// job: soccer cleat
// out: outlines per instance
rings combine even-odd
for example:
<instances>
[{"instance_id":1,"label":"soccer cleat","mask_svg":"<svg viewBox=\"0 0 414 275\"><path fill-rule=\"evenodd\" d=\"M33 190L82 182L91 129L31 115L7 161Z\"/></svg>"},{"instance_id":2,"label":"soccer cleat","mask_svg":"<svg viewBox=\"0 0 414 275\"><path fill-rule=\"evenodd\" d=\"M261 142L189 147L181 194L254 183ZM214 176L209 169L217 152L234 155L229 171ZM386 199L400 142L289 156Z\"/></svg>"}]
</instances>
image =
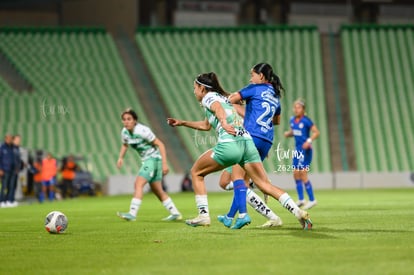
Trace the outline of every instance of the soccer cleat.
<instances>
[{"instance_id":1,"label":"soccer cleat","mask_svg":"<svg viewBox=\"0 0 414 275\"><path fill-rule=\"evenodd\" d=\"M310 201L304 205L303 209L306 210L311 209L313 207L317 205L317 200L312 200L314 201Z\"/></svg>"},{"instance_id":2,"label":"soccer cleat","mask_svg":"<svg viewBox=\"0 0 414 275\"><path fill-rule=\"evenodd\" d=\"M172 214L167 217L162 219L164 221L181 221L182 219L182 215L180 214Z\"/></svg>"},{"instance_id":3,"label":"soccer cleat","mask_svg":"<svg viewBox=\"0 0 414 275\"><path fill-rule=\"evenodd\" d=\"M298 207L301 207L305 205L306 201L304 200L298 200L296 203Z\"/></svg>"},{"instance_id":4,"label":"soccer cleat","mask_svg":"<svg viewBox=\"0 0 414 275\"><path fill-rule=\"evenodd\" d=\"M129 213L117 212L117 215L121 218L127 221L135 221L136 219L137 218Z\"/></svg>"},{"instance_id":5,"label":"soccer cleat","mask_svg":"<svg viewBox=\"0 0 414 275\"><path fill-rule=\"evenodd\" d=\"M300 218L298 218L299 221L301 225L304 230L311 230L313 226L312 221L311 221L309 213L303 210L300 210Z\"/></svg>"},{"instance_id":6,"label":"soccer cleat","mask_svg":"<svg viewBox=\"0 0 414 275\"><path fill-rule=\"evenodd\" d=\"M283 225L282 219L281 221L280 217L277 217L277 219L271 220L269 220L262 225L256 227L258 228L262 228L279 227Z\"/></svg>"},{"instance_id":7,"label":"soccer cleat","mask_svg":"<svg viewBox=\"0 0 414 275\"><path fill-rule=\"evenodd\" d=\"M233 218L230 218L226 215L219 215L217 218L219 222L223 223L223 225L229 228L231 225L233 221Z\"/></svg>"},{"instance_id":8,"label":"soccer cleat","mask_svg":"<svg viewBox=\"0 0 414 275\"><path fill-rule=\"evenodd\" d=\"M184 222L188 225L193 227L202 226L210 226L211 221L209 216L202 216L200 215L196 217L197 218L187 220Z\"/></svg>"},{"instance_id":9,"label":"soccer cleat","mask_svg":"<svg viewBox=\"0 0 414 275\"><path fill-rule=\"evenodd\" d=\"M250 224L251 223L251 219L247 213L243 218L237 218L235 224L230 228L233 229L240 229L246 225Z\"/></svg>"}]
</instances>

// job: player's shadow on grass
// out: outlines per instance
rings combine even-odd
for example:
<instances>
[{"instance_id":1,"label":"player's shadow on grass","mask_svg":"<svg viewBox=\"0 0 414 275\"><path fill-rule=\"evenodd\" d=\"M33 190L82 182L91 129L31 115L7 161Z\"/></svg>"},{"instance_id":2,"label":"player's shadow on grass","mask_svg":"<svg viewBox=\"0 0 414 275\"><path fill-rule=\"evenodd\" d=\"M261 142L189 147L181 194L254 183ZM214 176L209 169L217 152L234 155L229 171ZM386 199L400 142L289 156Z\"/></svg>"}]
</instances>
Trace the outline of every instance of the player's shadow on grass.
<instances>
[{"instance_id":1,"label":"player's shadow on grass","mask_svg":"<svg viewBox=\"0 0 414 275\"><path fill-rule=\"evenodd\" d=\"M388 233L392 234L399 233L411 233L414 231L410 230L401 230L395 229L397 230L385 229L379 229L359 228L360 229L352 228L353 229L347 228L343 228L339 229L326 227L318 227L317 229L313 229L322 232L345 234L356 233L354 234L367 233L369 234L374 233Z\"/></svg>"},{"instance_id":2,"label":"player's shadow on grass","mask_svg":"<svg viewBox=\"0 0 414 275\"><path fill-rule=\"evenodd\" d=\"M308 238L319 239L338 239L338 237L318 230L313 229L311 230L304 230L300 228L286 227L280 227L276 228L272 228L266 229L257 228L253 229L256 231L266 232L267 235L269 231L272 234L281 234L285 235L286 233L294 237L308 239Z\"/></svg>"},{"instance_id":3,"label":"player's shadow on grass","mask_svg":"<svg viewBox=\"0 0 414 275\"><path fill-rule=\"evenodd\" d=\"M288 233L289 235L300 238L306 238L306 239L310 237L316 239L340 239L343 233L345 235L356 234L360 235L360 234L387 233L391 234L402 233L413 233L409 230L404 230L376 229L372 229L362 228L358 229L354 228L341 228L341 229L326 227L315 227L311 230L307 231L299 228L289 227L281 227L277 228L263 229L258 228L252 229L255 231L268 232L284 234Z\"/></svg>"},{"instance_id":4,"label":"player's shadow on grass","mask_svg":"<svg viewBox=\"0 0 414 275\"><path fill-rule=\"evenodd\" d=\"M290 235L300 238L308 238L310 237L314 239L341 239L343 234L348 236L351 234L355 234L359 235L362 234L383 233L381 234L387 233L391 234L400 233L410 233L413 231L405 230L400 230L378 229L365 229L367 228L356 229L344 228L338 229L326 227L318 227L309 231L305 231L292 228L286 228L284 229L290 231Z\"/></svg>"}]
</instances>

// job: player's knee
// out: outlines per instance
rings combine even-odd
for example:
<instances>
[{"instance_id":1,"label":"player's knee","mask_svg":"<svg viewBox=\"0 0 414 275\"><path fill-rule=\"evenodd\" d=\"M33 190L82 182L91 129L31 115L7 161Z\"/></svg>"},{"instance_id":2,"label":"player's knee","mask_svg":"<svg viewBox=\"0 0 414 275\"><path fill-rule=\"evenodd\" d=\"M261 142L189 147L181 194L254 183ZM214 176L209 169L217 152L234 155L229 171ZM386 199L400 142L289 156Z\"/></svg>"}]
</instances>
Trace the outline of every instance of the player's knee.
<instances>
[{"instance_id":1,"label":"player's knee","mask_svg":"<svg viewBox=\"0 0 414 275\"><path fill-rule=\"evenodd\" d=\"M193 177L198 175L198 169L193 166L190 171L191 176Z\"/></svg>"},{"instance_id":2,"label":"player's knee","mask_svg":"<svg viewBox=\"0 0 414 275\"><path fill-rule=\"evenodd\" d=\"M308 182L308 176L306 171L300 171L302 172L301 177L302 182L304 183Z\"/></svg>"},{"instance_id":3,"label":"player's knee","mask_svg":"<svg viewBox=\"0 0 414 275\"><path fill-rule=\"evenodd\" d=\"M197 178L204 178L204 176L201 170L195 167L192 167L190 172L191 174L191 176L193 180Z\"/></svg>"}]
</instances>

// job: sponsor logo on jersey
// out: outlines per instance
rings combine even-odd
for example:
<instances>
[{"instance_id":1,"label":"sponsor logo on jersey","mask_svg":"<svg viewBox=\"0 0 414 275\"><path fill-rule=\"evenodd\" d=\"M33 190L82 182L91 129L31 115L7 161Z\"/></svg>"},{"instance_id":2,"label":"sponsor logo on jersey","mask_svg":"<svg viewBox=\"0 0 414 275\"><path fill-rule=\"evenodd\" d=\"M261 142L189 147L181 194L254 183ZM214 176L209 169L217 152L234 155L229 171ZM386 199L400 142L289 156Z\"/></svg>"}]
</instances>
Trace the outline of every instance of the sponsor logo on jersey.
<instances>
[{"instance_id":1,"label":"sponsor logo on jersey","mask_svg":"<svg viewBox=\"0 0 414 275\"><path fill-rule=\"evenodd\" d=\"M261 97L265 100L272 103L277 106L279 106L279 100L274 96L273 89L268 88L268 89L264 91L261 93Z\"/></svg>"},{"instance_id":2,"label":"sponsor logo on jersey","mask_svg":"<svg viewBox=\"0 0 414 275\"><path fill-rule=\"evenodd\" d=\"M212 96L210 97L209 97L205 100L205 104L206 106L210 106L214 101L217 101L217 98Z\"/></svg>"},{"instance_id":3,"label":"sponsor logo on jersey","mask_svg":"<svg viewBox=\"0 0 414 275\"><path fill-rule=\"evenodd\" d=\"M134 144L139 143L143 140L139 138L132 138L134 139L129 139L128 142L128 144Z\"/></svg>"},{"instance_id":4,"label":"sponsor logo on jersey","mask_svg":"<svg viewBox=\"0 0 414 275\"><path fill-rule=\"evenodd\" d=\"M302 136L302 131L300 130L294 129L293 131L293 135L296 136Z\"/></svg>"}]
</instances>

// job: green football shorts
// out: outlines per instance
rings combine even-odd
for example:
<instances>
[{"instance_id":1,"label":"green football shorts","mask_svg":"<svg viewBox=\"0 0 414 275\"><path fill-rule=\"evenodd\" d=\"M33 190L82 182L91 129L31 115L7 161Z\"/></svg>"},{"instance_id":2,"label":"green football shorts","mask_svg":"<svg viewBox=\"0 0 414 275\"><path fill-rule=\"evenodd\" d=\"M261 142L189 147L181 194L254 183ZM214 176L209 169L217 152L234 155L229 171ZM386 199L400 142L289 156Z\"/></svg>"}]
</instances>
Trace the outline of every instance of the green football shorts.
<instances>
[{"instance_id":1,"label":"green football shorts","mask_svg":"<svg viewBox=\"0 0 414 275\"><path fill-rule=\"evenodd\" d=\"M252 163L261 162L260 156L257 150L253 141L249 139L245 140L241 140L233 142L227 142L219 143L213 148L213 152L212 157L215 161L221 165L226 167L238 164L243 167L246 163Z\"/></svg>"},{"instance_id":2,"label":"green football shorts","mask_svg":"<svg viewBox=\"0 0 414 275\"><path fill-rule=\"evenodd\" d=\"M138 176L140 176L146 179L150 184L154 182L161 181L162 181L163 174L162 167L162 160L158 158L150 158L142 162L142 165L138 173Z\"/></svg>"}]
</instances>

